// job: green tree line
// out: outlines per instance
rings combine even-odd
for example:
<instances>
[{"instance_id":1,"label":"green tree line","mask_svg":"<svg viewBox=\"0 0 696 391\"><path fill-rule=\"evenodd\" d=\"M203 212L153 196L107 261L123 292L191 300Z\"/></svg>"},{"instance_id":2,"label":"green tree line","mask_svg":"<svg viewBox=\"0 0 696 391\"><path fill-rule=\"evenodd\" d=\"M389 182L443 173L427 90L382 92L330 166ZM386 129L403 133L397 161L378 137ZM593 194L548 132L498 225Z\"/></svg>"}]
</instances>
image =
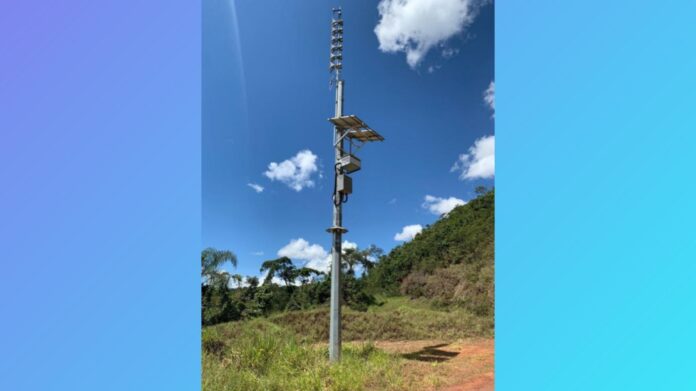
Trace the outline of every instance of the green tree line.
<instances>
[{"instance_id":1,"label":"green tree line","mask_svg":"<svg viewBox=\"0 0 696 391\"><path fill-rule=\"evenodd\" d=\"M386 255L375 245L362 249L345 249L342 258L342 302L356 310L363 311L376 303L375 295L405 295L412 298L425 298L437 305L462 307L479 316L493 317L494 306L494 191L478 188L478 196L464 205L457 207L430 226L426 226L413 240L396 247ZM268 315L275 312L307 309L327 304L330 296L330 274L305 267L296 267L288 257L267 260L261 265L260 273L266 277L261 282L256 276L242 276L221 271L221 266L227 263L236 268L237 257L230 251L207 248L201 252L202 282L202 324L207 325Z\"/></svg>"},{"instance_id":2,"label":"green tree line","mask_svg":"<svg viewBox=\"0 0 696 391\"><path fill-rule=\"evenodd\" d=\"M329 273L324 273L307 267L296 267L288 256L265 261L261 266L260 273L266 275L262 282L255 276L244 277L238 274L231 274L220 269L227 263L236 268L237 258L231 251L208 248L201 252L202 325L208 325L268 315L274 312L307 309L328 303L330 295L330 286ZM368 306L375 303L375 297L366 293L364 278L375 264L375 259L383 254L382 250L373 245L365 249L345 249L342 258L342 303L356 310L366 310ZM360 277L356 272L359 266L364 271Z\"/></svg>"}]
</instances>

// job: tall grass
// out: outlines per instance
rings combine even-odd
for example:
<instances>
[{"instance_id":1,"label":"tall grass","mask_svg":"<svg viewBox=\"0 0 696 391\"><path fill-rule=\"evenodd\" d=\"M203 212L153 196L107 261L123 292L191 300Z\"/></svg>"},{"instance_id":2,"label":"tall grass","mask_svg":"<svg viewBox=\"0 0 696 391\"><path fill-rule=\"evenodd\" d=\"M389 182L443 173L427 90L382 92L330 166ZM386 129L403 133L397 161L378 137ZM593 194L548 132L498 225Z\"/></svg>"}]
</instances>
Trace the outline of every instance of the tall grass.
<instances>
[{"instance_id":1,"label":"tall grass","mask_svg":"<svg viewBox=\"0 0 696 391\"><path fill-rule=\"evenodd\" d=\"M308 390L421 390L404 376L404 359L397 355L391 355L374 348L370 343L344 344L341 364L330 365L326 346L316 343L328 341L328 308L320 308L313 310L291 311L248 321L232 322L204 328L202 337L203 359L203 391ZM381 305L371 307L366 313L343 308L343 341L400 340L453 340L469 337L489 337L493 335L493 317L476 316L461 308L434 308L429 300L413 300L403 297L393 297L381 300Z\"/></svg>"},{"instance_id":2,"label":"tall grass","mask_svg":"<svg viewBox=\"0 0 696 391\"><path fill-rule=\"evenodd\" d=\"M356 340L360 341L371 340L415 340L432 339L451 340L470 337L492 337L494 332L494 320L492 316L477 316L464 309L454 308L436 309L426 300L412 300L402 297L388 299L380 306L373 306L366 312L354 311L344 307L342 317L343 339L347 341ZM296 335L306 341L315 342L328 340L328 308L320 308L313 310L287 312L270 316L269 321L292 330Z\"/></svg>"},{"instance_id":3,"label":"tall grass","mask_svg":"<svg viewBox=\"0 0 696 391\"><path fill-rule=\"evenodd\" d=\"M296 335L269 321L258 319L254 321L231 323L205 328L202 337L203 352L202 375L202 390L207 391L242 390L246 391L303 390L362 390L366 389L397 390L402 389L400 372L401 360L376 349L370 344L355 346L345 346L340 364L332 365L328 362L328 355L325 348L319 348L314 345L300 341Z\"/></svg>"}]
</instances>

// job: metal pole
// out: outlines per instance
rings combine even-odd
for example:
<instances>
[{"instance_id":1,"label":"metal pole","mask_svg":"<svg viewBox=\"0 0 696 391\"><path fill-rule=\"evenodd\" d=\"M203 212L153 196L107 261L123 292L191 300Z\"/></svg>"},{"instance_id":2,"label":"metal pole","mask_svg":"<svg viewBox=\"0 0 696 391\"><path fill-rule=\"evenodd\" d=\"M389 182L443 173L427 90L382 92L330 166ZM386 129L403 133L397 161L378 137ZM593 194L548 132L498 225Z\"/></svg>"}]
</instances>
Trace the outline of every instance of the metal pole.
<instances>
[{"instance_id":1,"label":"metal pole","mask_svg":"<svg viewBox=\"0 0 696 391\"><path fill-rule=\"evenodd\" d=\"M342 227L342 216L341 195L335 189L333 207L333 226L335 228L332 233L333 238L332 253L331 276L330 320L330 336L329 353L330 361L335 362L340 361L341 353L341 291L340 282L341 260L341 251L342 231L336 227ZM336 90L335 113L335 117L341 117L343 114L343 80L337 80ZM335 156L337 165L342 156L343 144L342 134L344 132L339 127L334 127L335 133ZM338 175L335 164L334 176ZM337 144L336 140L340 140Z\"/></svg>"}]
</instances>

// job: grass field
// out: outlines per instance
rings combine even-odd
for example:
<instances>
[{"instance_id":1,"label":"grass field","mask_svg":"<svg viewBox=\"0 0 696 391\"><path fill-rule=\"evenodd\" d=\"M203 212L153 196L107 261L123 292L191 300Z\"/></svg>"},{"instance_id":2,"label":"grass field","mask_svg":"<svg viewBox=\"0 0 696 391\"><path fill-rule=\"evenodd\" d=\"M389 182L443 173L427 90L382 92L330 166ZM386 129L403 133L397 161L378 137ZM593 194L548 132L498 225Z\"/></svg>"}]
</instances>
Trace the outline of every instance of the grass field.
<instances>
[{"instance_id":1,"label":"grass field","mask_svg":"<svg viewBox=\"0 0 696 391\"><path fill-rule=\"evenodd\" d=\"M400 389L400 362L396 357L376 349L370 344L345 347L340 365L329 365L326 349L302 342L292 333L266 320L258 319L244 324L206 328L203 333L203 391L238 390L329 390Z\"/></svg>"},{"instance_id":2,"label":"grass field","mask_svg":"<svg viewBox=\"0 0 696 391\"><path fill-rule=\"evenodd\" d=\"M492 317L477 317L462 309L435 309L426 300L412 300L402 297L381 300L382 305L370 307L367 312L354 311L344 307L342 311L342 334L344 340L417 340L438 339L451 340L470 337L491 337L493 333L494 321ZM313 310L288 312L271 316L269 320L292 331L303 340L313 342L328 340L329 316L327 307Z\"/></svg>"},{"instance_id":3,"label":"grass field","mask_svg":"<svg viewBox=\"0 0 696 391\"><path fill-rule=\"evenodd\" d=\"M415 378L403 375L410 371L410 355L390 352L375 346L382 346L384 341L436 340L441 341L461 341L470 337L483 337L489 340L493 337L493 320L474 316L461 310L445 310L432 308L426 301L413 301L403 298L392 298L366 312L355 312L344 308L343 341L361 341L345 344L341 364L329 365L326 347L322 342L327 340L328 310L324 308L314 310L289 312L243 322L233 322L204 328L202 337L203 359L203 391L242 390L414 390L428 389ZM419 367L437 373L438 361ZM428 379L425 375L423 381L438 383L438 379Z\"/></svg>"}]
</instances>

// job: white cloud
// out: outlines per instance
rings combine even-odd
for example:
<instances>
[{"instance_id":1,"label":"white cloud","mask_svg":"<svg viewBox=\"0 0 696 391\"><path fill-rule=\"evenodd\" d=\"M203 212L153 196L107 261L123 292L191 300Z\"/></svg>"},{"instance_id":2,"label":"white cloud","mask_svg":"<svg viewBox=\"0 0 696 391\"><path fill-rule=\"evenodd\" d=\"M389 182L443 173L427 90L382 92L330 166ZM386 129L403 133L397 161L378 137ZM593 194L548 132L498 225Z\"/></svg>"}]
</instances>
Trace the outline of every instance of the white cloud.
<instances>
[{"instance_id":1,"label":"white cloud","mask_svg":"<svg viewBox=\"0 0 696 391\"><path fill-rule=\"evenodd\" d=\"M233 289L243 287L241 288L249 287L250 285L248 281L248 277L244 276L243 278L242 276L241 284L240 284L236 281L231 278L228 282L228 288ZM263 278L258 281L263 282Z\"/></svg>"},{"instance_id":2,"label":"white cloud","mask_svg":"<svg viewBox=\"0 0 696 391\"><path fill-rule=\"evenodd\" d=\"M319 258L308 261L304 266L324 273L328 273L330 269L331 261L331 255L329 254L323 258Z\"/></svg>"},{"instance_id":3,"label":"white cloud","mask_svg":"<svg viewBox=\"0 0 696 391\"><path fill-rule=\"evenodd\" d=\"M491 81L488 87L484 92L483 97L484 101L490 109L494 112L495 112L495 85L494 81Z\"/></svg>"},{"instance_id":4,"label":"white cloud","mask_svg":"<svg viewBox=\"0 0 696 391\"><path fill-rule=\"evenodd\" d=\"M428 73L433 73L437 70L441 68L441 66L437 65L434 66L432 65L427 68Z\"/></svg>"},{"instance_id":5,"label":"white cloud","mask_svg":"<svg viewBox=\"0 0 696 391\"><path fill-rule=\"evenodd\" d=\"M357 243L344 240L342 243L342 253L343 253L348 249L357 249L358 247Z\"/></svg>"},{"instance_id":6,"label":"white cloud","mask_svg":"<svg viewBox=\"0 0 696 391\"><path fill-rule=\"evenodd\" d=\"M253 183L248 183L247 185L252 188L252 189L258 193L260 193L264 191L264 187L260 185Z\"/></svg>"},{"instance_id":7,"label":"white cloud","mask_svg":"<svg viewBox=\"0 0 696 391\"><path fill-rule=\"evenodd\" d=\"M308 261L314 259L322 258L326 256L327 252L323 247L317 244L311 244L302 238L292 240L285 246L280 249L277 254L281 257L285 256L289 258Z\"/></svg>"},{"instance_id":8,"label":"white cloud","mask_svg":"<svg viewBox=\"0 0 696 391\"><path fill-rule=\"evenodd\" d=\"M263 174L271 180L277 180L284 183L294 190L299 192L306 187L314 187L314 182L311 175L318 171L317 164L317 156L309 150L302 150L293 157L279 163L273 162L269 163L268 170Z\"/></svg>"},{"instance_id":9,"label":"white cloud","mask_svg":"<svg viewBox=\"0 0 696 391\"><path fill-rule=\"evenodd\" d=\"M442 198L429 195L425 195L425 201L422 205L423 208L428 209L432 213L439 216L448 213L457 206L466 204L466 201L453 197L446 198Z\"/></svg>"},{"instance_id":10,"label":"white cloud","mask_svg":"<svg viewBox=\"0 0 696 391\"><path fill-rule=\"evenodd\" d=\"M303 238L292 239L286 246L277 251L278 256L286 256L294 260L306 261L305 266L322 272L328 272L331 261L331 256L321 245L315 244L311 244Z\"/></svg>"},{"instance_id":11,"label":"white cloud","mask_svg":"<svg viewBox=\"0 0 696 391\"><path fill-rule=\"evenodd\" d=\"M443 58L447 59L451 58L459 53L459 49L457 48L446 48L442 50L442 54L441 52Z\"/></svg>"},{"instance_id":12,"label":"white cloud","mask_svg":"<svg viewBox=\"0 0 696 391\"><path fill-rule=\"evenodd\" d=\"M377 7L381 18L374 30L379 42L379 49L386 53L405 52L407 61L411 68L416 68L430 49L461 32L473 21L476 11L473 0L381 0Z\"/></svg>"},{"instance_id":13,"label":"white cloud","mask_svg":"<svg viewBox=\"0 0 696 391\"><path fill-rule=\"evenodd\" d=\"M468 153L460 155L458 159L451 169L452 172L461 170L460 179L491 178L495 175L495 135L489 136L485 136L475 141L474 145L470 147Z\"/></svg>"},{"instance_id":14,"label":"white cloud","mask_svg":"<svg viewBox=\"0 0 696 391\"><path fill-rule=\"evenodd\" d=\"M422 232L423 227L418 224L410 225L403 227L402 231L398 233L394 236L394 240L399 241L408 241L414 238L418 234Z\"/></svg>"},{"instance_id":15,"label":"white cloud","mask_svg":"<svg viewBox=\"0 0 696 391\"><path fill-rule=\"evenodd\" d=\"M252 255L257 256L263 256L264 254L264 252L262 251L255 251L257 252L252 252Z\"/></svg>"},{"instance_id":16,"label":"white cloud","mask_svg":"<svg viewBox=\"0 0 696 391\"><path fill-rule=\"evenodd\" d=\"M331 260L331 252L326 250L321 245L315 244L311 244L303 238L292 239L286 246L277 251L278 256L286 256L294 260L306 261L305 266L325 273L330 270ZM342 241L342 252L348 249L355 249L359 247L356 242Z\"/></svg>"}]
</instances>

